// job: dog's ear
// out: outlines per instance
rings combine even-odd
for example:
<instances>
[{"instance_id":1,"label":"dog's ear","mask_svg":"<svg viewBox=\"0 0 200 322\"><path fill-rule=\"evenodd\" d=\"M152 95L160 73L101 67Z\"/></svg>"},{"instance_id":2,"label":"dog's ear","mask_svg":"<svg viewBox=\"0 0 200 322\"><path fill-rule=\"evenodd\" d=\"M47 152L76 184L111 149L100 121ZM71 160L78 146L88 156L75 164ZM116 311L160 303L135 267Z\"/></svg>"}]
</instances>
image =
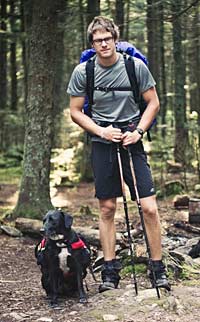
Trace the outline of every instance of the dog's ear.
<instances>
[{"instance_id":1,"label":"dog's ear","mask_svg":"<svg viewBox=\"0 0 200 322\"><path fill-rule=\"evenodd\" d=\"M66 229L70 229L72 225L73 221L73 217L69 214L67 213L63 213L64 216L65 226Z\"/></svg>"}]
</instances>

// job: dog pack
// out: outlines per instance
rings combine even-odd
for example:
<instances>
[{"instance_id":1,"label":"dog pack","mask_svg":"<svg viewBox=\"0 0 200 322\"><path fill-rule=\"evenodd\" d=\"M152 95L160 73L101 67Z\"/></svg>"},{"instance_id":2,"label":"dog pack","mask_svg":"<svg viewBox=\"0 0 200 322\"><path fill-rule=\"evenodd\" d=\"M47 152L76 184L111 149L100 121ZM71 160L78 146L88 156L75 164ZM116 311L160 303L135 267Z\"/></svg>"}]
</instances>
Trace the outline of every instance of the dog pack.
<instances>
[{"instance_id":1,"label":"dog pack","mask_svg":"<svg viewBox=\"0 0 200 322\"><path fill-rule=\"evenodd\" d=\"M84 50L81 55L80 59L80 63L87 61L86 66L86 74L87 86L86 90L87 96L85 100L84 107L84 113L90 117L92 116L91 112L93 103L93 96L94 90L97 90L105 92L112 91L132 91L133 93L134 99L137 104L139 104L140 114L141 116L145 110L147 105L139 91L139 86L135 71L135 65L133 57L135 57L143 61L147 66L148 64L147 59L136 47L129 43L124 41L125 42L118 42L116 45L116 50L123 55L124 60L127 73L130 83L131 87L94 87L94 76L95 78L94 72L96 53L94 48ZM149 142L151 139L149 131L152 126L156 121L155 119L147 131L147 135Z\"/></svg>"}]
</instances>

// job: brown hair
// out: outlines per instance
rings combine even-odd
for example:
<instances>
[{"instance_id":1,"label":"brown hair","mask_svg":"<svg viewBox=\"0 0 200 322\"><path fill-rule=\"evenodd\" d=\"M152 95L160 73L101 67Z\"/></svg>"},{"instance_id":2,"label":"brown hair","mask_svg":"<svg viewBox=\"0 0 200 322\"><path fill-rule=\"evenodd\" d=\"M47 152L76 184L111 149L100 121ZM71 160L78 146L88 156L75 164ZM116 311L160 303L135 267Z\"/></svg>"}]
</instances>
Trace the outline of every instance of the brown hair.
<instances>
[{"instance_id":1,"label":"brown hair","mask_svg":"<svg viewBox=\"0 0 200 322\"><path fill-rule=\"evenodd\" d=\"M96 16L90 24L89 24L87 32L88 40L91 44L93 41L93 34L97 31L101 30L105 30L111 33L115 41L119 38L119 28L114 23L112 20L102 16Z\"/></svg>"}]
</instances>

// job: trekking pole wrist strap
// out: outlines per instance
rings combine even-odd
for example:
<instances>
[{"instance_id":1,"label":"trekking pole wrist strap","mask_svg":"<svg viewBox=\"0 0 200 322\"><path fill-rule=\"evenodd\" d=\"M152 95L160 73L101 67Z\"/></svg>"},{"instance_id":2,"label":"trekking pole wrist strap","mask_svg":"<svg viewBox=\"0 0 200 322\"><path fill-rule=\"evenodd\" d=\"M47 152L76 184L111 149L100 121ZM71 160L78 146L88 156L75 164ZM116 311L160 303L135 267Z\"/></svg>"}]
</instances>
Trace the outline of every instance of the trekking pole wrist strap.
<instances>
[{"instance_id":1,"label":"trekking pole wrist strap","mask_svg":"<svg viewBox=\"0 0 200 322\"><path fill-rule=\"evenodd\" d=\"M143 129L142 129L138 127L137 126L136 130L141 136L142 138L144 134L144 133Z\"/></svg>"}]
</instances>

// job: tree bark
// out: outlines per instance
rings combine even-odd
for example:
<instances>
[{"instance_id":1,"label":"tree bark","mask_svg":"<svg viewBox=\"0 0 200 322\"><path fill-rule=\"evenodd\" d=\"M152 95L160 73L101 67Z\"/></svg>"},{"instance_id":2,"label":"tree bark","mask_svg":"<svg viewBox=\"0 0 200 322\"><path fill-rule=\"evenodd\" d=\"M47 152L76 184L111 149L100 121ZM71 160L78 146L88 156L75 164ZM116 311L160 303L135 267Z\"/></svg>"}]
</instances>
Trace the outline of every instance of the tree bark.
<instances>
[{"instance_id":1,"label":"tree bark","mask_svg":"<svg viewBox=\"0 0 200 322\"><path fill-rule=\"evenodd\" d=\"M155 5L153 0L147 0L147 18L146 22L147 28L148 51L148 55L149 67L156 81L157 81L158 76L157 67L158 66L157 61L158 57L157 44L157 40L156 36L157 28L156 21L157 13L157 9Z\"/></svg>"},{"instance_id":2,"label":"tree bark","mask_svg":"<svg viewBox=\"0 0 200 322\"><path fill-rule=\"evenodd\" d=\"M100 0L87 0L87 24L88 26L91 21L92 21L94 17L100 15Z\"/></svg>"},{"instance_id":3,"label":"tree bark","mask_svg":"<svg viewBox=\"0 0 200 322\"><path fill-rule=\"evenodd\" d=\"M50 197L49 179L50 169L50 160L52 141L53 119L53 89L55 70L55 57L60 53L56 53L57 18L56 20L58 6L61 1L45 0L35 0L33 4L32 23L30 31L30 56L28 74L28 92L26 114L27 114L25 136L25 141L23 171L18 201L14 213L15 217L19 216L39 218L49 209L53 208Z\"/></svg>"},{"instance_id":4,"label":"tree bark","mask_svg":"<svg viewBox=\"0 0 200 322\"><path fill-rule=\"evenodd\" d=\"M53 144L52 142L53 147L59 146L60 142L59 143L60 136L57 134L60 133L61 127L61 118L63 117L62 113L66 105L66 86L64 80L64 58L65 53L64 46L64 39L66 19L66 8L67 0L59 0L57 6L57 15L55 19L57 18L57 30L55 30L56 36L56 51L55 60L56 69L55 70L55 81L53 85L54 90L53 99L53 117L54 121L53 140Z\"/></svg>"},{"instance_id":5,"label":"tree bark","mask_svg":"<svg viewBox=\"0 0 200 322\"><path fill-rule=\"evenodd\" d=\"M186 123L186 103L185 90L184 88L186 81L185 63L183 57L182 38L182 34L181 17L178 16L182 5L182 0L178 0L174 3L173 1L172 10L174 14L172 23L173 27L173 46L174 68L174 93L175 91L174 100L175 126L175 141L174 158L176 162L182 162L184 165L186 162L186 155L188 148L188 133Z\"/></svg>"},{"instance_id":6,"label":"tree bark","mask_svg":"<svg viewBox=\"0 0 200 322\"><path fill-rule=\"evenodd\" d=\"M116 4L115 12L116 10L115 19L117 25L118 25L120 33L120 39L123 39L124 37L124 0L116 0L115 6Z\"/></svg>"},{"instance_id":7,"label":"tree bark","mask_svg":"<svg viewBox=\"0 0 200 322\"><path fill-rule=\"evenodd\" d=\"M7 103L7 38L6 34L2 33L0 33L0 110L5 110ZM7 0L1 0L0 5L1 3L0 18L0 29L5 32L7 28L6 24L7 14Z\"/></svg>"},{"instance_id":8,"label":"tree bark","mask_svg":"<svg viewBox=\"0 0 200 322\"><path fill-rule=\"evenodd\" d=\"M125 40L128 41L129 41L129 26L130 22L129 24L130 16L130 0L126 0L126 18L125 33Z\"/></svg>"},{"instance_id":9,"label":"tree bark","mask_svg":"<svg viewBox=\"0 0 200 322\"><path fill-rule=\"evenodd\" d=\"M17 71L16 52L16 41L14 38L10 46L10 60L11 80L11 110L16 112L17 108ZM10 20L11 30L14 34L16 26L15 17L15 2L14 0L10 0Z\"/></svg>"}]
</instances>

